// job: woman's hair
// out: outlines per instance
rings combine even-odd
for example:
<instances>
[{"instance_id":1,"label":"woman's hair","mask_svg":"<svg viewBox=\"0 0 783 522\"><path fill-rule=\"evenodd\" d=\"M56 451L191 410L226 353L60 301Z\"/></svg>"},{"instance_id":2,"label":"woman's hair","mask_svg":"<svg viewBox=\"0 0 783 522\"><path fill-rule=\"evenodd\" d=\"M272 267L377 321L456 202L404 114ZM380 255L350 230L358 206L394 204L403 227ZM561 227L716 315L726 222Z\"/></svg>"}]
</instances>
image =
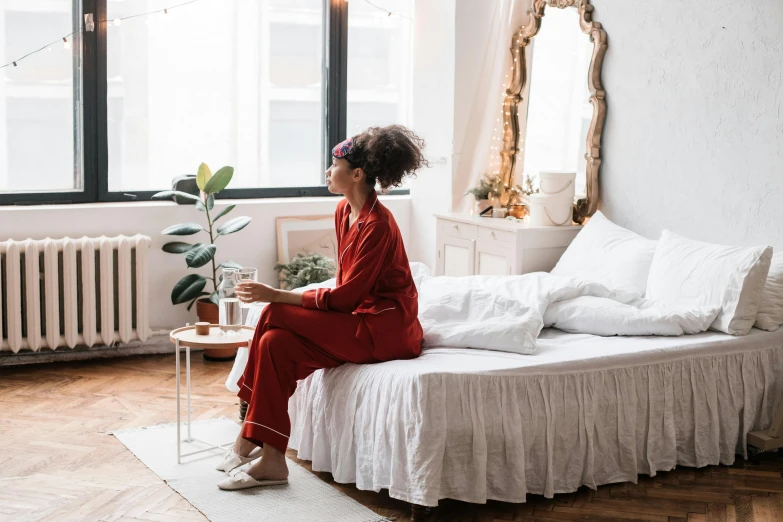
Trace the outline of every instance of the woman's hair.
<instances>
[{"instance_id":1,"label":"woman's hair","mask_svg":"<svg viewBox=\"0 0 783 522\"><path fill-rule=\"evenodd\" d=\"M365 173L367 183L373 187L377 184L384 190L400 186L406 176L414 176L416 171L421 168L429 165L423 154L424 141L408 128L400 125L390 125L385 127L372 127L353 137L353 147L350 152L345 158L353 168L362 168Z\"/></svg>"}]
</instances>

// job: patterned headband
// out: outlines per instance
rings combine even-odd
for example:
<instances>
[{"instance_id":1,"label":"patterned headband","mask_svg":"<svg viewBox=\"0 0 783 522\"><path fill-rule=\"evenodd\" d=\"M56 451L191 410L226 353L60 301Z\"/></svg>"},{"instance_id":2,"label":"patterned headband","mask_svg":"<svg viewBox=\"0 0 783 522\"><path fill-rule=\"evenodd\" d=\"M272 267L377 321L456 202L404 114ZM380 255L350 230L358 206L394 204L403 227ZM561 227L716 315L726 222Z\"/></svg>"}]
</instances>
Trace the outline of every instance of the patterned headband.
<instances>
[{"instance_id":1,"label":"patterned headband","mask_svg":"<svg viewBox=\"0 0 783 522\"><path fill-rule=\"evenodd\" d=\"M332 155L336 158L343 158L351 153L353 148L354 144L353 138L349 138L337 145L332 149Z\"/></svg>"}]
</instances>

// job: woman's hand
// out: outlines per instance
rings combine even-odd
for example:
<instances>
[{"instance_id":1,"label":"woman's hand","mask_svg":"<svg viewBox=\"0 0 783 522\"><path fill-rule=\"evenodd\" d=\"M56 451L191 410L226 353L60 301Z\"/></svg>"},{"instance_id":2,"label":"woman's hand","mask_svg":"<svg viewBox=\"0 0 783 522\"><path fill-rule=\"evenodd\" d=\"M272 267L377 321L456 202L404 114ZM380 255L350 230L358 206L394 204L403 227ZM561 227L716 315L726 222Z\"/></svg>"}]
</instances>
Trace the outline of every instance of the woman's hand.
<instances>
[{"instance_id":1,"label":"woman's hand","mask_svg":"<svg viewBox=\"0 0 783 522\"><path fill-rule=\"evenodd\" d=\"M279 291L265 284L253 281L246 281L239 283L236 287L236 294L240 301L244 303L263 302L268 303L277 302L276 298Z\"/></svg>"}]
</instances>

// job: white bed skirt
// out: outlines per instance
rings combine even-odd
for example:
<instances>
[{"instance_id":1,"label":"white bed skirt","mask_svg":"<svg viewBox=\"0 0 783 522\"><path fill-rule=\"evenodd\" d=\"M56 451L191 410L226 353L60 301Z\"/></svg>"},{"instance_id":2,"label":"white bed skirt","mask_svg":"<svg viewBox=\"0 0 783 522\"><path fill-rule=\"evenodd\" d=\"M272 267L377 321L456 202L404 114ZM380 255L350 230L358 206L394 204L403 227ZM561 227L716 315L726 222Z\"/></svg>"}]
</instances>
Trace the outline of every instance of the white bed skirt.
<instances>
[{"instance_id":1,"label":"white bed skirt","mask_svg":"<svg viewBox=\"0 0 783 522\"><path fill-rule=\"evenodd\" d=\"M757 350L706 356L624 368L549 375L491 375L405 371L404 361L365 366L349 365L316 373L301 382L289 405L292 424L291 445L302 459L311 460L314 470L331 472L338 483L355 483L359 489L378 491L386 487L393 498L434 507L442 497L483 504L487 499L524 503L527 493L551 496L589 486L636 480L638 476L676 467L733 464L736 453L746 456L746 432L767 427L783 390L783 347L777 343Z\"/></svg>"}]
</instances>

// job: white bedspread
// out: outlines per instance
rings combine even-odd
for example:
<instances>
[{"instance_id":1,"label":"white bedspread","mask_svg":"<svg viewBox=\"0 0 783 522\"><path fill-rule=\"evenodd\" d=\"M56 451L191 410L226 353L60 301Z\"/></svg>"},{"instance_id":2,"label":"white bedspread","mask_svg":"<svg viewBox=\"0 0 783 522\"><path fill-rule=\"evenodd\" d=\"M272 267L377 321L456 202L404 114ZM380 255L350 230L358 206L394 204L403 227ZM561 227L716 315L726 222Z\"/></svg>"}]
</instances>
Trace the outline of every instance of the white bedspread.
<instances>
[{"instance_id":1,"label":"white bedspread","mask_svg":"<svg viewBox=\"0 0 783 522\"><path fill-rule=\"evenodd\" d=\"M642 298L638 294L610 290L601 285L543 273L509 276L432 277L424 265L411 263L419 296L419 319L423 327L425 347L477 348L527 354L535 353L537 338L543 327L554 327L567 332L609 336L641 336L645 335L674 336L705 332L720 311L716 307L673 307ZM264 305L257 305L251 309L245 324L255 326ZM301 291L313 288L332 288L336 281L332 280L296 290Z\"/></svg>"},{"instance_id":2,"label":"white bedspread","mask_svg":"<svg viewBox=\"0 0 783 522\"><path fill-rule=\"evenodd\" d=\"M610 290L601 285L543 273L533 273L520 276L422 277L417 281L419 292L419 318L424 331L424 346L479 348L529 354L535 351L538 334L544 326L553 326L564 331L608 336L617 335L637 336L643 335L675 336L706 331L720 310L715 307L673 307L642 298L637 294Z\"/></svg>"},{"instance_id":3,"label":"white bedspread","mask_svg":"<svg viewBox=\"0 0 783 522\"><path fill-rule=\"evenodd\" d=\"M300 458L312 460L314 470L331 472L338 483L354 483L361 489L378 491L387 487L392 497L419 504L435 506L441 497L481 503L489 499L523 503L527 493L551 495L614 482L636 481L639 473L651 474L680 465L695 466L733 463L736 453L745 454L746 432L768 426L783 389L783 329L772 333L753 330L745 338L712 333L681 337L600 337L543 330L534 356L473 349L427 349L419 359L370 365L347 365L326 371L320 370L301 382L288 405L293 427L289 445L298 450Z\"/></svg>"}]
</instances>

